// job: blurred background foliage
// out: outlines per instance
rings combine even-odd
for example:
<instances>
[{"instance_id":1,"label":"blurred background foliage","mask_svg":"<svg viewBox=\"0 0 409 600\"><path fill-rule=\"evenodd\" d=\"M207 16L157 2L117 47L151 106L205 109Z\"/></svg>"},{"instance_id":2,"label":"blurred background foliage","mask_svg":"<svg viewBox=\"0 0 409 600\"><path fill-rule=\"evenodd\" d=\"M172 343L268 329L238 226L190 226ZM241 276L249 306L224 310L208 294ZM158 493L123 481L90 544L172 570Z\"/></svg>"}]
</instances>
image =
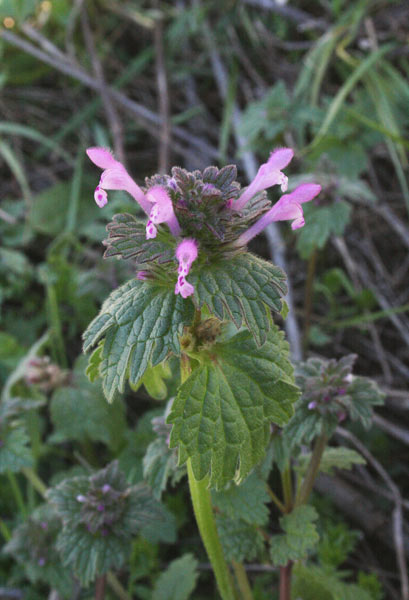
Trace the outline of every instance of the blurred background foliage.
<instances>
[{"instance_id":1,"label":"blurred background foliage","mask_svg":"<svg viewBox=\"0 0 409 600\"><path fill-rule=\"evenodd\" d=\"M18 399L11 419L0 411L0 436L9 451L0 448L0 525L4 539L40 503L40 486L19 472L24 467L52 486L67 473L83 472L85 463L100 469L115 457L132 485L143 478L143 458L154 436L150 419L164 414L163 399L174 391L178 373L152 373L146 387L159 403L152 406L145 388L129 392L112 406L105 404L99 384L85 379L80 336L109 292L134 274L131 262L102 259L106 225L117 211L135 212L135 203L122 192L110 193L110 203L101 211L93 202L93 191L99 175L85 157L84 148L94 145L110 146L141 185L145 177L176 164L192 169L238 162L243 185L275 146L293 146L296 156L288 171L291 188L302 181L317 180L324 188L318 200L305 208L306 226L295 235L286 224L253 244L252 249L267 258L284 261L293 289L292 307L297 327L292 339L295 358L316 354L335 358L351 352L358 353L357 371L376 379L387 395L385 408L378 411L370 434L351 425L400 488L399 495L408 495L409 394L409 286L408 170L409 124L409 5L400 0L307 0L141 1L135 0L0 0L0 192L0 375L3 404ZM330 563L355 574L374 599L399 597L399 577L390 543L390 512L397 497L370 467L357 466L353 472L338 474L329 490L324 477L317 487L326 493L325 532L318 551L316 577ZM165 542L178 540L178 549L139 537L133 544L128 592L147 599L153 584L167 588L157 577L172 559L197 550L197 538L183 486L165 496L165 506L175 516ZM26 592L25 598L42 598L54 580L22 572L9 557L0 554L0 583ZM254 583L260 600L276 575L254 565ZM373 517L364 523L346 498L352 486ZM160 495L166 483L167 463L158 461L150 482ZM48 356L56 371L41 363L41 376L29 372L37 356ZM192 557L185 555L182 566L193 572ZM211 597L201 589L194 598ZM201 577L210 586L205 565Z\"/></svg>"}]
</instances>

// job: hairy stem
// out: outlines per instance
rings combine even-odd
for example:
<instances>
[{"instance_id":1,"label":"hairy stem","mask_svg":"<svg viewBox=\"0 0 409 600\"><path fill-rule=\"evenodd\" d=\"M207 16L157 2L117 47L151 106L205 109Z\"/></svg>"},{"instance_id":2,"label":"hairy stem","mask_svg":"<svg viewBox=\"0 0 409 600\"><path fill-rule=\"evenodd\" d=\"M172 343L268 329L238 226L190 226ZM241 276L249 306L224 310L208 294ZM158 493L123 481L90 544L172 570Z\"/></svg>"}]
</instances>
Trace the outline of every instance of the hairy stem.
<instances>
[{"instance_id":1,"label":"hairy stem","mask_svg":"<svg viewBox=\"0 0 409 600\"><path fill-rule=\"evenodd\" d=\"M43 482L37 475L32 468L26 467L22 467L22 471L26 478L44 499L45 498L47 489L46 485Z\"/></svg>"},{"instance_id":2,"label":"hairy stem","mask_svg":"<svg viewBox=\"0 0 409 600\"><path fill-rule=\"evenodd\" d=\"M325 434L321 434L316 440L313 451L304 480L297 493L295 504L296 507L306 503L312 490L315 480L319 470L320 462L327 443L327 437Z\"/></svg>"},{"instance_id":3,"label":"hairy stem","mask_svg":"<svg viewBox=\"0 0 409 600\"><path fill-rule=\"evenodd\" d=\"M5 522L0 518L0 532L2 535L5 541L7 542L11 539L12 535Z\"/></svg>"},{"instance_id":4,"label":"hairy stem","mask_svg":"<svg viewBox=\"0 0 409 600\"><path fill-rule=\"evenodd\" d=\"M242 563L234 561L232 561L232 565L238 586L241 596L241 600L254 600L252 592L246 571Z\"/></svg>"},{"instance_id":5,"label":"hairy stem","mask_svg":"<svg viewBox=\"0 0 409 600\"><path fill-rule=\"evenodd\" d=\"M27 518L27 509L16 477L14 472L8 471L7 476L12 490L16 503L23 518Z\"/></svg>"},{"instance_id":6,"label":"hairy stem","mask_svg":"<svg viewBox=\"0 0 409 600\"><path fill-rule=\"evenodd\" d=\"M208 476L199 481L195 479L190 459L187 460L187 468L189 485L193 508L200 535L211 563L216 579L220 594L223 600L235 600L235 596L232 577L225 559L223 551L218 534L211 501L211 495L208 486ZM189 377L191 371L189 358L182 354L181 361L181 384Z\"/></svg>"},{"instance_id":7,"label":"hairy stem","mask_svg":"<svg viewBox=\"0 0 409 600\"><path fill-rule=\"evenodd\" d=\"M198 482L195 478L190 459L188 459L187 464L188 477L191 496L195 516L199 531L213 569L221 596L223 600L235 600L233 581L225 559L219 537L217 531L214 515L212 508L210 491L208 487L208 476Z\"/></svg>"},{"instance_id":8,"label":"hairy stem","mask_svg":"<svg viewBox=\"0 0 409 600\"><path fill-rule=\"evenodd\" d=\"M286 513L286 508L285 506L270 487L270 486L266 484L266 488L269 495L274 504L275 504L282 513Z\"/></svg>"},{"instance_id":9,"label":"hairy stem","mask_svg":"<svg viewBox=\"0 0 409 600\"><path fill-rule=\"evenodd\" d=\"M280 567L280 573L279 596L279 600L291 600L291 584L292 566L293 564L291 560L285 567Z\"/></svg>"},{"instance_id":10,"label":"hairy stem","mask_svg":"<svg viewBox=\"0 0 409 600\"><path fill-rule=\"evenodd\" d=\"M293 502L293 496L292 481L290 465L288 463L281 475L282 484L284 499L285 508L284 512L288 513L292 510Z\"/></svg>"}]
</instances>

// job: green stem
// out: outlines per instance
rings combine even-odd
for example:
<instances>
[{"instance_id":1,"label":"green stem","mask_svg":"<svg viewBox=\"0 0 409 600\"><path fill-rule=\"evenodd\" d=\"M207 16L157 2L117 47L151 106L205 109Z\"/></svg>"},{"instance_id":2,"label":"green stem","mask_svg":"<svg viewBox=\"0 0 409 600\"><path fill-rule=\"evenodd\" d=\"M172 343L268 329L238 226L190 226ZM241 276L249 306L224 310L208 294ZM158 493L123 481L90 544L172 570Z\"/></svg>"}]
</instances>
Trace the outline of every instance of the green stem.
<instances>
[{"instance_id":1,"label":"green stem","mask_svg":"<svg viewBox=\"0 0 409 600\"><path fill-rule=\"evenodd\" d=\"M223 600L235 600L235 595L232 577L226 561L218 534L211 499L211 494L207 484L209 480L208 476L199 481L195 479L190 459L187 459L187 469L190 492L194 512L199 531L214 572L220 593ZM180 366L181 374L181 383L183 384L189 376L191 372L190 360L186 354L182 354Z\"/></svg>"},{"instance_id":2,"label":"green stem","mask_svg":"<svg viewBox=\"0 0 409 600\"><path fill-rule=\"evenodd\" d=\"M292 486L291 469L288 463L281 475L284 499L285 508L284 512L288 513L292 510L293 502L293 491Z\"/></svg>"},{"instance_id":3,"label":"green stem","mask_svg":"<svg viewBox=\"0 0 409 600\"><path fill-rule=\"evenodd\" d=\"M25 519L27 516L27 511L23 497L15 475L12 471L8 471L7 474L10 485L18 507L21 514Z\"/></svg>"},{"instance_id":4,"label":"green stem","mask_svg":"<svg viewBox=\"0 0 409 600\"><path fill-rule=\"evenodd\" d=\"M6 542L8 542L11 538L12 536L10 531L4 521L0 518L0 531L2 535Z\"/></svg>"},{"instance_id":5,"label":"green stem","mask_svg":"<svg viewBox=\"0 0 409 600\"><path fill-rule=\"evenodd\" d=\"M195 478L190 459L188 459L187 464L188 477L191 496L194 512L199 531L213 569L221 596L223 600L235 600L235 597L232 578L225 559L217 531L216 524L212 508L210 491L208 487L208 476L198 482Z\"/></svg>"},{"instance_id":6,"label":"green stem","mask_svg":"<svg viewBox=\"0 0 409 600\"><path fill-rule=\"evenodd\" d=\"M325 434L321 434L316 440L314 448L306 474L302 484L298 490L295 503L295 508L305 503L306 503L313 488L314 483L319 470L321 459L327 443L327 437Z\"/></svg>"},{"instance_id":7,"label":"green stem","mask_svg":"<svg viewBox=\"0 0 409 600\"><path fill-rule=\"evenodd\" d=\"M285 506L280 500L267 483L266 488L269 495L271 499L274 503L279 509L282 513L286 513L286 508Z\"/></svg>"},{"instance_id":8,"label":"green stem","mask_svg":"<svg viewBox=\"0 0 409 600\"><path fill-rule=\"evenodd\" d=\"M37 475L32 468L22 467L22 472L27 479L43 498L46 498L47 486L43 482Z\"/></svg>"},{"instance_id":9,"label":"green stem","mask_svg":"<svg viewBox=\"0 0 409 600\"><path fill-rule=\"evenodd\" d=\"M48 280L46 286L49 314L50 327L52 332L52 336L54 343L54 350L57 361L63 368L67 368L67 360L63 337L61 321L59 311L56 291L54 286Z\"/></svg>"},{"instance_id":10,"label":"green stem","mask_svg":"<svg viewBox=\"0 0 409 600\"><path fill-rule=\"evenodd\" d=\"M131 596L128 593L123 587L113 573L109 572L107 574L107 582L109 586L116 595L120 600L132 600Z\"/></svg>"},{"instance_id":11,"label":"green stem","mask_svg":"<svg viewBox=\"0 0 409 600\"><path fill-rule=\"evenodd\" d=\"M232 564L236 579L240 592L242 600L254 600L252 592L247 575L246 571L242 563L233 560Z\"/></svg>"}]
</instances>

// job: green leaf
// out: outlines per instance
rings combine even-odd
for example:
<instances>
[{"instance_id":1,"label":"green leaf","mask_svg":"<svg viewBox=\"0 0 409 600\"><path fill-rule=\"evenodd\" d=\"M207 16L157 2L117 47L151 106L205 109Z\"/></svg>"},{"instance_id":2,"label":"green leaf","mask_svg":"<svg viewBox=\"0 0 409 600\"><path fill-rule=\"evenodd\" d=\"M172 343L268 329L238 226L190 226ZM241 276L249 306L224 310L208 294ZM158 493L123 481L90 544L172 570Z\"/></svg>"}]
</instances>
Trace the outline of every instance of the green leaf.
<instances>
[{"instance_id":1,"label":"green leaf","mask_svg":"<svg viewBox=\"0 0 409 600\"><path fill-rule=\"evenodd\" d=\"M234 519L241 519L249 524L262 525L267 522L269 512L266 504L271 502L266 487L266 483L254 472L241 484L237 485L231 482L227 489L220 491L212 491L212 498L214 503L222 513Z\"/></svg>"},{"instance_id":2,"label":"green leaf","mask_svg":"<svg viewBox=\"0 0 409 600\"><path fill-rule=\"evenodd\" d=\"M319 540L319 536L314 522L318 519L318 515L314 508L306 504L295 509L290 513L280 518L280 525L286 534L272 536L270 540L270 554L272 562L276 566L285 566L289 560L298 560L305 557L308 552L313 549L315 545Z\"/></svg>"},{"instance_id":3,"label":"green leaf","mask_svg":"<svg viewBox=\"0 0 409 600\"><path fill-rule=\"evenodd\" d=\"M106 396L110 402L117 391L123 392L125 380L129 377L130 385L136 385L144 374L149 365L155 366L164 360L170 351L179 354L179 338L184 326L191 321L193 316L193 305L189 300L185 300L168 288L149 282L144 282L134 279L114 291L104 303L100 313L91 323L84 334L84 351L86 352L101 339L105 339L99 371L103 380L103 388Z\"/></svg>"},{"instance_id":4,"label":"green leaf","mask_svg":"<svg viewBox=\"0 0 409 600\"><path fill-rule=\"evenodd\" d=\"M331 234L338 235L342 235L350 217L351 207L347 202L341 201L337 201L327 206L317 206L313 205L305 206L304 210L305 218L305 225L301 230L298 237L297 245L300 255L303 259L308 259L315 248L322 249L325 245Z\"/></svg>"},{"instance_id":5,"label":"green leaf","mask_svg":"<svg viewBox=\"0 0 409 600\"><path fill-rule=\"evenodd\" d=\"M132 258L136 260L137 266L154 260L160 263L169 262L174 259L174 245L167 243L167 235L160 231L154 240L146 240L146 223L131 214L122 213L113 216L113 221L106 226L110 236L103 242L107 247L104 257L120 256L125 259Z\"/></svg>"},{"instance_id":6,"label":"green leaf","mask_svg":"<svg viewBox=\"0 0 409 600\"><path fill-rule=\"evenodd\" d=\"M28 447L29 439L25 431L21 428L13 429L9 427L3 427L0 433L0 473L8 471L16 472L25 467L32 467L34 462L30 448Z\"/></svg>"},{"instance_id":7,"label":"green leaf","mask_svg":"<svg viewBox=\"0 0 409 600\"><path fill-rule=\"evenodd\" d=\"M347 406L352 420L360 420L364 427L367 429L371 426L373 413L372 407L383 405L385 394L381 391L376 383L370 379L365 377L355 376L357 377L353 377L352 382L348 389L348 395L350 398L350 404Z\"/></svg>"},{"instance_id":8,"label":"green leaf","mask_svg":"<svg viewBox=\"0 0 409 600\"><path fill-rule=\"evenodd\" d=\"M162 505L154 499L150 489L145 485L128 486L124 476L119 470L117 462L113 462L104 469L89 476L82 476L66 479L54 488L48 490L47 495L63 522L63 529L57 540L57 547L65 565L69 565L85 585L111 568L119 569L129 556L133 536L141 532L143 536L148 528L154 526L159 530L163 527L167 532L172 518ZM101 512L99 508L101 504L104 508Z\"/></svg>"},{"instance_id":9,"label":"green leaf","mask_svg":"<svg viewBox=\"0 0 409 600\"><path fill-rule=\"evenodd\" d=\"M71 182L59 182L36 195L33 199L28 217L30 226L37 232L48 235L54 236L62 232L66 228L67 217L70 206ZM98 208L92 200L92 188L85 184L82 187L82 196L79 203L79 211L78 218L79 228L76 233L78 234L83 232L88 224L97 220L100 215L98 213Z\"/></svg>"},{"instance_id":10,"label":"green leaf","mask_svg":"<svg viewBox=\"0 0 409 600\"><path fill-rule=\"evenodd\" d=\"M86 361L85 357L80 357L75 366L72 384L68 387L61 387L54 392L50 405L51 419L55 429L49 439L50 442L59 443L69 440L83 441L87 439L103 442L113 449L118 449L118 445L122 443L123 436L126 426L123 403L118 399L109 405L104 397L100 382L91 383L84 374L84 368Z\"/></svg>"},{"instance_id":11,"label":"green leaf","mask_svg":"<svg viewBox=\"0 0 409 600\"><path fill-rule=\"evenodd\" d=\"M144 478L151 487L154 495L158 500L165 489L169 478L175 474L178 469L177 464L177 458L175 455L175 451L169 450L168 446L164 438L156 438L148 447L143 460L143 472ZM180 470L182 475L184 470Z\"/></svg>"},{"instance_id":12,"label":"green leaf","mask_svg":"<svg viewBox=\"0 0 409 600\"><path fill-rule=\"evenodd\" d=\"M198 575L197 568L198 564L196 559L190 554L186 554L179 559L172 561L166 571L161 574L156 582L152 596L152 600L187 600L195 588Z\"/></svg>"},{"instance_id":13,"label":"green leaf","mask_svg":"<svg viewBox=\"0 0 409 600\"><path fill-rule=\"evenodd\" d=\"M210 312L221 320L228 316L239 329L244 323L259 344L264 344L270 325L270 319L266 307L278 312L282 311L282 298L287 292L285 273L278 267L250 254L246 253L237 255L230 259L204 265L194 270L188 280L195 286L194 301L198 307L206 305Z\"/></svg>"},{"instance_id":14,"label":"green leaf","mask_svg":"<svg viewBox=\"0 0 409 600\"><path fill-rule=\"evenodd\" d=\"M223 515L217 514L216 519L217 528L225 556L227 561L234 560L240 562L247 560L254 560L262 553L264 545L264 541L262 536L256 527L251 525L240 519L231 519Z\"/></svg>"},{"instance_id":15,"label":"green leaf","mask_svg":"<svg viewBox=\"0 0 409 600\"><path fill-rule=\"evenodd\" d=\"M13 530L12 538L3 549L4 554L10 554L19 564L21 569L32 583L40 581L59 591L61 596L68 599L73 597L73 580L71 574L62 564L55 544L57 536L61 529L61 522L49 504L43 504L37 508L26 521Z\"/></svg>"},{"instance_id":16,"label":"green leaf","mask_svg":"<svg viewBox=\"0 0 409 600\"><path fill-rule=\"evenodd\" d=\"M294 577L292 589L293 596L302 600L372 600L370 594L364 589L354 584L345 583L341 580L339 572L330 570L310 564L306 565L301 564L297 564L294 569Z\"/></svg>"},{"instance_id":17,"label":"green leaf","mask_svg":"<svg viewBox=\"0 0 409 600\"><path fill-rule=\"evenodd\" d=\"M350 470L355 464L365 464L366 462L364 458L359 453L352 449L340 446L342 447L336 447L326 448L320 462L319 470L324 473L333 474L334 468ZM305 453L298 458L297 471L300 475L304 474L308 466L311 457L311 453Z\"/></svg>"},{"instance_id":18,"label":"green leaf","mask_svg":"<svg viewBox=\"0 0 409 600\"><path fill-rule=\"evenodd\" d=\"M209 473L211 478L211 484L219 489L230 480L242 481L264 456L270 433L270 423L285 424L293 414L292 404L298 396L298 390L293 381L293 368L288 359L288 346L283 335L273 324L265 344L259 348L248 331L241 332L224 343L215 344L212 348L210 359L196 369L181 387L172 407L168 420L173 426L170 441L170 448L179 445L179 460L183 463L190 456L195 477L199 480Z\"/></svg>"},{"instance_id":19,"label":"green leaf","mask_svg":"<svg viewBox=\"0 0 409 600\"><path fill-rule=\"evenodd\" d=\"M93 536L81 528L77 527L75 528L65 528L58 537L57 548L61 555L64 565L68 566L73 569L75 573L84 585L86 585L93 581L96 577L105 573L110 569L120 569L129 556L130 550L130 541L114 536L108 536L105 538Z\"/></svg>"}]
</instances>

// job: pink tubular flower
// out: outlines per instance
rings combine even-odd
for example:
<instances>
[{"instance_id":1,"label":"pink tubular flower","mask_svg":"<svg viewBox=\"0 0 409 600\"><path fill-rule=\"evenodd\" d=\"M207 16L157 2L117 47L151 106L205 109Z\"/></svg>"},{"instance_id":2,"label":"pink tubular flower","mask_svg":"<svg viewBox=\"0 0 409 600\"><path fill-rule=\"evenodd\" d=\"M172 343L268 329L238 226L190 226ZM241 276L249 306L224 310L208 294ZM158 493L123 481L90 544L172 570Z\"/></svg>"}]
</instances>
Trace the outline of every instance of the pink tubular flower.
<instances>
[{"instance_id":1,"label":"pink tubular flower","mask_svg":"<svg viewBox=\"0 0 409 600\"><path fill-rule=\"evenodd\" d=\"M139 204L145 213L149 214L150 209L150 205L140 187L135 183L121 163L115 159L109 150L101 147L91 147L86 150L87 155L94 164L103 170L99 184L95 189L94 198L98 206L101 208L106 205L108 200L106 190L123 190L128 192Z\"/></svg>"},{"instance_id":2,"label":"pink tubular flower","mask_svg":"<svg viewBox=\"0 0 409 600\"><path fill-rule=\"evenodd\" d=\"M291 148L281 148L273 151L270 156L269 160L264 164L260 166L256 176L249 186L244 191L234 205L235 210L241 210L252 197L268 188L278 184L281 185L281 189L284 193L287 189L288 179L282 172L281 169L285 168L293 158L294 153Z\"/></svg>"},{"instance_id":3,"label":"pink tubular flower","mask_svg":"<svg viewBox=\"0 0 409 600\"><path fill-rule=\"evenodd\" d=\"M246 244L264 229L272 222L286 220L293 220L292 227L293 230L302 227L305 223L301 204L312 200L321 190L321 186L317 184L309 183L298 186L292 193L283 195L278 202L253 225L237 239L236 244L242 246Z\"/></svg>"},{"instance_id":4,"label":"pink tubular flower","mask_svg":"<svg viewBox=\"0 0 409 600\"><path fill-rule=\"evenodd\" d=\"M179 235L181 230L178 222L174 213L172 202L166 190L160 186L155 186L150 188L146 195L146 199L150 202L152 207L149 213L149 218L146 227L146 239L151 239L156 237L157 233L156 225L163 223L167 223L171 232L175 237Z\"/></svg>"},{"instance_id":5,"label":"pink tubular flower","mask_svg":"<svg viewBox=\"0 0 409 600\"><path fill-rule=\"evenodd\" d=\"M186 281L186 277L188 274L192 264L198 255L198 249L197 242L192 239L183 239L176 248L176 257L179 263L178 272L178 279L175 288L175 294L180 293L183 298L185 298L193 294L194 288L190 283Z\"/></svg>"}]
</instances>

